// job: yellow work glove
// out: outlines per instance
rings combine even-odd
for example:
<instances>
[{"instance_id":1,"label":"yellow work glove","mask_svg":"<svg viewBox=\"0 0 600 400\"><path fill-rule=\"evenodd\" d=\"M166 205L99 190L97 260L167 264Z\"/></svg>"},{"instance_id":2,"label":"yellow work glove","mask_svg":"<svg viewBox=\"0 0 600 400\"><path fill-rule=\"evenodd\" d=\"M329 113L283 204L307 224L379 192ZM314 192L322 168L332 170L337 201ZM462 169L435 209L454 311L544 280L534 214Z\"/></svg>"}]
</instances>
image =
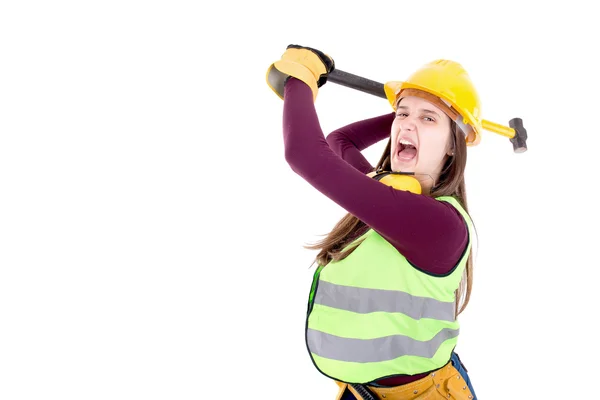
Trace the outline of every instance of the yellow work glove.
<instances>
[{"instance_id":1,"label":"yellow work glove","mask_svg":"<svg viewBox=\"0 0 600 400\"><path fill-rule=\"evenodd\" d=\"M318 89L325 84L329 73L335 69L334 60L330 57L322 52L313 48L290 44L280 59L269 66L266 78L268 86L283 100L284 88L285 82L291 77L296 78L306 83L311 89L313 93L313 101L316 100Z\"/></svg>"}]
</instances>

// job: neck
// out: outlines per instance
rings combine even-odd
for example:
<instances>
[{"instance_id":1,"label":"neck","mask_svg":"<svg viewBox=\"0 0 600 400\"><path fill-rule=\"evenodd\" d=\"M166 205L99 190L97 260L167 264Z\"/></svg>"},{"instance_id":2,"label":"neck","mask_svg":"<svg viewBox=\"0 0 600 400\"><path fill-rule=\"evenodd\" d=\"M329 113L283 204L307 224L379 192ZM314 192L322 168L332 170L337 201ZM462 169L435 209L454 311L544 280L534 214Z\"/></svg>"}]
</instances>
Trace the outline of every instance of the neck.
<instances>
[{"instance_id":1,"label":"neck","mask_svg":"<svg viewBox=\"0 0 600 400\"><path fill-rule=\"evenodd\" d=\"M421 185L423 194L427 195L431 194L431 191L435 183L437 178L436 177L432 177L428 175L423 175L425 176L418 177L418 179Z\"/></svg>"}]
</instances>

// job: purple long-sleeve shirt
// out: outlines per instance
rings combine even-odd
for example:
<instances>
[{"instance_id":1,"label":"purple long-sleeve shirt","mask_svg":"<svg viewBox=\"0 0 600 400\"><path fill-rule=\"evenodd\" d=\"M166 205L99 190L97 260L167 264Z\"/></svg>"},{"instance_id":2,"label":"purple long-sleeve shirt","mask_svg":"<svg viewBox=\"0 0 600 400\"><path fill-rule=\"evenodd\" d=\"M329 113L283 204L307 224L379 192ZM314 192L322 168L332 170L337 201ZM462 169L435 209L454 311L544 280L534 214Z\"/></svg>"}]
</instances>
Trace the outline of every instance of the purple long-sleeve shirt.
<instances>
[{"instance_id":1,"label":"purple long-sleeve shirt","mask_svg":"<svg viewBox=\"0 0 600 400\"><path fill-rule=\"evenodd\" d=\"M356 122L336 130L325 137L319 122L310 88L300 80L291 77L284 87L283 128L285 159L293 170L315 188L376 231L385 238L417 268L431 274L446 274L456 265L463 253L468 241L467 227L460 213L450 204L425 196L395 189L366 176L373 168L360 151L390 136L394 113L391 113ZM403 376L380 380L380 384L388 386L402 385L423 378L426 374Z\"/></svg>"},{"instance_id":2,"label":"purple long-sleeve shirt","mask_svg":"<svg viewBox=\"0 0 600 400\"><path fill-rule=\"evenodd\" d=\"M285 159L293 170L315 188L376 231L386 239L416 267L430 274L446 274L457 264L465 249L468 238L467 228L462 216L452 205L429 197L395 189L366 176L373 168L361 153L367 147L390 136L393 113L356 122L334 131L325 138L319 122L310 88L301 81L293 78L286 83L284 95L283 124Z\"/></svg>"}]
</instances>

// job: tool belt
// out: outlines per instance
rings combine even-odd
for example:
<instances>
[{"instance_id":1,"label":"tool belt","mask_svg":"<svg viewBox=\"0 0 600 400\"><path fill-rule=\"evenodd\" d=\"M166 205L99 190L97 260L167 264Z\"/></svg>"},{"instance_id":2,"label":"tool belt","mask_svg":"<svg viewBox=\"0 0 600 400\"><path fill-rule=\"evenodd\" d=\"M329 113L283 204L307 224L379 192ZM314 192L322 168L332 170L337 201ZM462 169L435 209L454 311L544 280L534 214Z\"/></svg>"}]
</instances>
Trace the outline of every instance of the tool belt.
<instances>
[{"instance_id":1,"label":"tool belt","mask_svg":"<svg viewBox=\"0 0 600 400\"><path fill-rule=\"evenodd\" d=\"M340 388L336 400L340 400L344 392L349 390L358 400L435 400L439 399L452 400L472 400L473 396L466 382L462 377L458 370L450 362L443 367L416 381L403 385L395 387L378 387L367 385L360 385L348 384L337 381L336 382Z\"/></svg>"}]
</instances>

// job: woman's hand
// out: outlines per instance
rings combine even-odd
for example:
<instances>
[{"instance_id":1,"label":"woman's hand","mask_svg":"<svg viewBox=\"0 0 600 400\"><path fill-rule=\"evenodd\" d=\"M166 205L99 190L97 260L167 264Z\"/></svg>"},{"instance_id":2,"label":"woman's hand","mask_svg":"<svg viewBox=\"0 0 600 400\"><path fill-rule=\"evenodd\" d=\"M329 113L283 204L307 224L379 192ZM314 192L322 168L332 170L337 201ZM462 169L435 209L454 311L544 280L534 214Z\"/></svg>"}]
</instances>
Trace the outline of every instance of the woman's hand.
<instances>
[{"instance_id":1,"label":"woman's hand","mask_svg":"<svg viewBox=\"0 0 600 400\"><path fill-rule=\"evenodd\" d=\"M319 88L325 84L329 73L335 69L334 60L330 57L321 51L308 47L290 44L280 59L269 66L267 73L267 83L272 90L283 100L284 86L286 81L291 77L297 78L307 84L311 89L313 93L313 101L316 99Z\"/></svg>"}]
</instances>

